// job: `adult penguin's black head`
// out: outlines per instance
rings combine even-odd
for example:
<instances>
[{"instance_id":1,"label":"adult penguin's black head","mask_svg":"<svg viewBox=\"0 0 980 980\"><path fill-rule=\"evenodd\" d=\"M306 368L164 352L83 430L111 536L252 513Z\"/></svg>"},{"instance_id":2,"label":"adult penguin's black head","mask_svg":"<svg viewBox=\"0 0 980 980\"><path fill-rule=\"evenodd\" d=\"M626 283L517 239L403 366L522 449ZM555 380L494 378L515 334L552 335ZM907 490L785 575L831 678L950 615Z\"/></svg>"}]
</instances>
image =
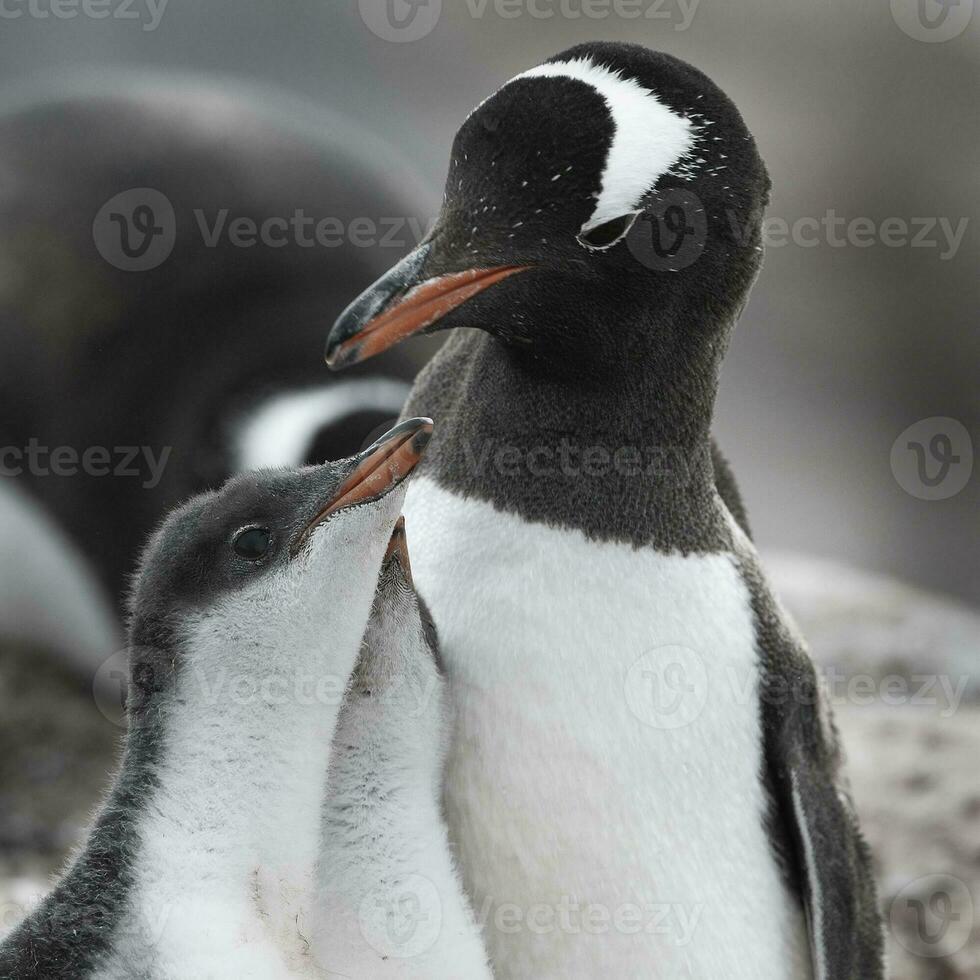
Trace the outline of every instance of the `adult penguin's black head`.
<instances>
[{"instance_id":1,"label":"adult penguin's black head","mask_svg":"<svg viewBox=\"0 0 980 980\"><path fill-rule=\"evenodd\" d=\"M512 79L471 113L456 135L440 218L423 244L348 307L331 330L326 357L333 368L356 363L417 332L460 326L477 327L496 337L518 360L547 373L599 379L635 366L648 373L670 368L676 379L685 362L696 372L721 359L726 335L741 308L761 261L760 225L770 183L754 142L733 102L701 72L674 57L630 44L596 43L577 46Z\"/></svg>"}]
</instances>

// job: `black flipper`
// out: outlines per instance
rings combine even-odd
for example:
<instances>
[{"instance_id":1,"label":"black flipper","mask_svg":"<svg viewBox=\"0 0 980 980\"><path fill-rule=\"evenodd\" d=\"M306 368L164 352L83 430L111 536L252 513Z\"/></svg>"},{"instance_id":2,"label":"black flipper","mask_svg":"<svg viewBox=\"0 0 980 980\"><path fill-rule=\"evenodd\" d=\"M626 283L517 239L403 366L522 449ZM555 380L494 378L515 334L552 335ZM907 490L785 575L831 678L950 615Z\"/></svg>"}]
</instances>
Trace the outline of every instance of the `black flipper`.
<instances>
[{"instance_id":1,"label":"black flipper","mask_svg":"<svg viewBox=\"0 0 980 980\"><path fill-rule=\"evenodd\" d=\"M812 952L814 980L883 980L883 927L878 909L870 852L862 836L842 771L842 755L827 696L801 640L794 635L761 572L753 554L740 555L741 570L751 594L762 667L761 702L766 771L762 775L772 797L771 831L778 856L801 894L805 907Z\"/></svg>"},{"instance_id":2,"label":"black flipper","mask_svg":"<svg viewBox=\"0 0 980 980\"><path fill-rule=\"evenodd\" d=\"M815 980L879 980L884 976L882 927L877 908L876 892L871 872L871 858L849 800L828 776L827 766L810 760L805 752L797 752L786 764L788 788L794 807L793 827L803 866L804 899L811 941Z\"/></svg>"}]
</instances>

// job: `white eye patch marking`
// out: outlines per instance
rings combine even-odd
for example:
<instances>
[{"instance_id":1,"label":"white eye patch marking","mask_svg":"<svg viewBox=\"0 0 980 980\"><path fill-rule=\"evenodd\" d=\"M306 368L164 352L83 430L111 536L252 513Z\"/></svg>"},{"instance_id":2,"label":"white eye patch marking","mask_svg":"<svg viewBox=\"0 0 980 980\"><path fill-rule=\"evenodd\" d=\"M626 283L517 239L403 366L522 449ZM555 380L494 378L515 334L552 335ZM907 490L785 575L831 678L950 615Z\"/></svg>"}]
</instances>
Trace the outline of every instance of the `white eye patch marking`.
<instances>
[{"instance_id":1,"label":"white eye patch marking","mask_svg":"<svg viewBox=\"0 0 980 980\"><path fill-rule=\"evenodd\" d=\"M517 76L512 81L524 78L572 78L590 85L603 97L613 119L614 133L601 180L600 190L593 214L583 226L583 232L636 209L643 197L659 179L692 150L696 137L692 122L676 113L660 102L654 93L617 71L582 58L569 61L542 64Z\"/></svg>"}]
</instances>

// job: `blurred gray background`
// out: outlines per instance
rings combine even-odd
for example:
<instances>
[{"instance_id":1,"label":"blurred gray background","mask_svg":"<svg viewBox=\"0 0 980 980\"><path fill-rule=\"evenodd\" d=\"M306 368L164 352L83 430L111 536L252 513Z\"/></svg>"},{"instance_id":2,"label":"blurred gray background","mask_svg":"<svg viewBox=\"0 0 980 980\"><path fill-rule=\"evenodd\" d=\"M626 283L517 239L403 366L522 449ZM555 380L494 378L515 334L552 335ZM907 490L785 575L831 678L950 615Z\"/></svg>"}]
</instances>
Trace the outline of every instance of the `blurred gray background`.
<instances>
[{"instance_id":1,"label":"blurred gray background","mask_svg":"<svg viewBox=\"0 0 980 980\"><path fill-rule=\"evenodd\" d=\"M980 599L980 566L976 544L978 477L949 499L923 500L903 490L892 473L891 450L898 435L919 419L941 416L960 421L976 444L980 439L978 226L980 17L969 0L948 8L945 21L931 33L917 20L915 2L720 0L536 0L446 0L436 21L437 0L416 10L413 30L432 28L419 40L387 40L371 29L387 0L348 1L275 4L172 0L161 8L136 0L130 18L34 17L12 0L7 9L24 15L0 20L0 85L8 98L59 78L89 75L114 67L202 72L270 84L349 114L386 141L392 164L420 173L430 186L418 196L419 217L435 215L452 135L470 108L513 74L576 42L598 38L636 41L674 53L706 71L736 100L758 140L775 184L770 215L791 225L802 218L869 219L877 230L890 217L910 224L908 239L920 229L922 245L895 244L896 236L857 228L852 243L840 224L838 245L811 223L802 232L813 244L792 243L776 225L764 270L737 332L725 369L716 427L721 443L734 462L760 543L837 558L973 601ZM968 222L958 246L949 245L940 217L954 230ZM960 472L969 465L961 433L953 441ZM944 20L939 0L924 0L927 19ZM392 0L396 14L411 14L403 0ZM929 218L931 231L910 222Z\"/></svg>"}]
</instances>

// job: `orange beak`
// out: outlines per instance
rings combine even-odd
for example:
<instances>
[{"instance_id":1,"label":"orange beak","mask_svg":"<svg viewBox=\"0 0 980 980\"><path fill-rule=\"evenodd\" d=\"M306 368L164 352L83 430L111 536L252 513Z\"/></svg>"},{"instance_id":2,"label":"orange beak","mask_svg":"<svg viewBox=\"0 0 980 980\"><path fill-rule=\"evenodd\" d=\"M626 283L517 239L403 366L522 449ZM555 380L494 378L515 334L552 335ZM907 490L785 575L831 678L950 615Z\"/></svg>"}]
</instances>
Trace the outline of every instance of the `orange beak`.
<instances>
[{"instance_id":1,"label":"orange beak","mask_svg":"<svg viewBox=\"0 0 980 980\"><path fill-rule=\"evenodd\" d=\"M341 511L382 498L403 482L412 472L421 460L433 432L433 422L426 418L415 418L401 422L360 455L353 471L341 484L300 535L293 549L295 555L316 527L331 516Z\"/></svg>"},{"instance_id":2,"label":"orange beak","mask_svg":"<svg viewBox=\"0 0 980 980\"><path fill-rule=\"evenodd\" d=\"M453 273L419 282L415 279L428 253L428 246L423 246L366 291L341 314L330 333L326 354L327 364L334 369L346 367L378 354L404 339L427 328L475 296L499 282L528 268L524 266L504 266Z\"/></svg>"}]
</instances>

